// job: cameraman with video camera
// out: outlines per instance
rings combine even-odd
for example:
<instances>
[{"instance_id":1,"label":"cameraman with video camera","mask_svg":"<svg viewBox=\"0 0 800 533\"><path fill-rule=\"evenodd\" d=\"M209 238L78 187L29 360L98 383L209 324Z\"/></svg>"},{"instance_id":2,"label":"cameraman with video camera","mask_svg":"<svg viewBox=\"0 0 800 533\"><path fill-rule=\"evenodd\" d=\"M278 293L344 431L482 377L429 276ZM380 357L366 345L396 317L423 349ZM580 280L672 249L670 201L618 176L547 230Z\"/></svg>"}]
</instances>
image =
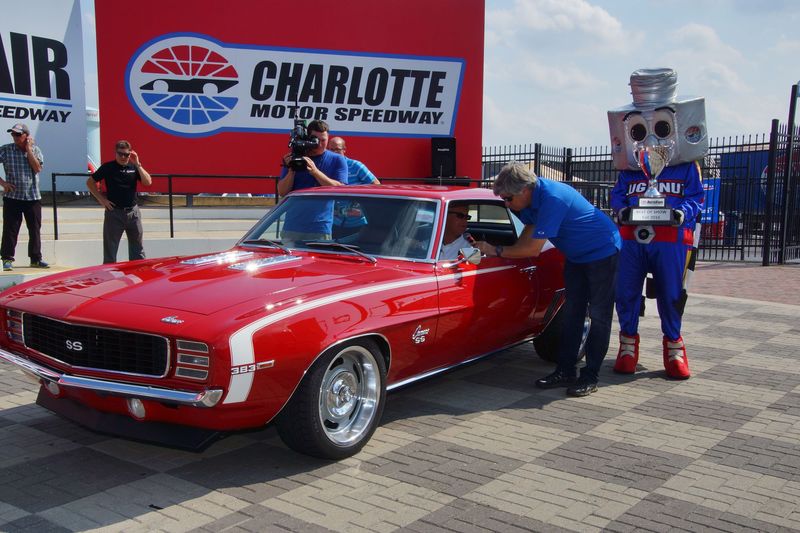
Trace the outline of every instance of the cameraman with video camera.
<instances>
[{"instance_id":1,"label":"cameraman with video camera","mask_svg":"<svg viewBox=\"0 0 800 533\"><path fill-rule=\"evenodd\" d=\"M346 161L343 156L327 150L329 135L329 126L325 121L317 120L311 121L306 128L303 121L296 119L289 143L291 151L284 156L280 180L277 185L277 193L282 197L292 191L321 186L338 186L347 184L348 172ZM333 215L333 202L326 201L318 204L309 205L301 212L291 212L287 213L282 239L286 241L313 240L327 240L331 238Z\"/></svg>"}]
</instances>

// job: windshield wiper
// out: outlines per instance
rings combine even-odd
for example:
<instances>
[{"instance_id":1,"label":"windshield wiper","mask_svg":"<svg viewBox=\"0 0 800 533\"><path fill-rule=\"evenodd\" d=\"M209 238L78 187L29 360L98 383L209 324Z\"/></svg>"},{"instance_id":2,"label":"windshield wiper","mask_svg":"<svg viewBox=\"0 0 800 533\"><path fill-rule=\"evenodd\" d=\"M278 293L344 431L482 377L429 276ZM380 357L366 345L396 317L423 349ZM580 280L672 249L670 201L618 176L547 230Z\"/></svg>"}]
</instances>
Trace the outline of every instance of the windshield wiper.
<instances>
[{"instance_id":1,"label":"windshield wiper","mask_svg":"<svg viewBox=\"0 0 800 533\"><path fill-rule=\"evenodd\" d=\"M252 239L243 241L242 244L266 244L280 249L288 255L292 255L291 250L285 246L279 241L276 241L268 239Z\"/></svg>"},{"instance_id":2,"label":"windshield wiper","mask_svg":"<svg viewBox=\"0 0 800 533\"><path fill-rule=\"evenodd\" d=\"M372 256L362 252L358 246L345 244L337 242L303 242L303 245L315 247L325 247L343 249L359 255L373 263L377 263L377 259Z\"/></svg>"}]
</instances>

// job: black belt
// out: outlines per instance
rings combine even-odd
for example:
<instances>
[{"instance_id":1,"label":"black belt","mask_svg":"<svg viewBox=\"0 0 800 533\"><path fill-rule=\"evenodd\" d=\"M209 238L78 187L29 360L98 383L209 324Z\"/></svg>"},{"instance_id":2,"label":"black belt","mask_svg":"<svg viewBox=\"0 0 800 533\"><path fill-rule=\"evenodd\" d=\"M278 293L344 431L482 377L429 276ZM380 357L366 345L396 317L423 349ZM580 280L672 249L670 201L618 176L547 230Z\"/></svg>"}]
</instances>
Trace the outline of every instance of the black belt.
<instances>
[{"instance_id":1,"label":"black belt","mask_svg":"<svg viewBox=\"0 0 800 533\"><path fill-rule=\"evenodd\" d=\"M134 210L137 206L132 206L130 207L114 207L114 209L118 210L122 210L126 212L129 212Z\"/></svg>"}]
</instances>

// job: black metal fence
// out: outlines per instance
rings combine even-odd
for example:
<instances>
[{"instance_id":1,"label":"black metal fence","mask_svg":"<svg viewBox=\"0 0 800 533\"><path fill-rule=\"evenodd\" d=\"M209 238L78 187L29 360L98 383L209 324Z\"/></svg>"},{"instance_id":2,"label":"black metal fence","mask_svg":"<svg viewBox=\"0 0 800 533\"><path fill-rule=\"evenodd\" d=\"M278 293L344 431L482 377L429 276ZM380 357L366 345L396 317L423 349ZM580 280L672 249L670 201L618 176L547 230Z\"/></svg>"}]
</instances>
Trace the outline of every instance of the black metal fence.
<instances>
[{"instance_id":1,"label":"black metal fence","mask_svg":"<svg viewBox=\"0 0 800 533\"><path fill-rule=\"evenodd\" d=\"M762 134L710 139L708 154L701 163L706 198L704 208L698 258L702 260L723 261L754 261L765 265L800 261L800 130L794 120L798 86L793 86L788 125L774 119L769 136ZM528 163L537 175L569 183L581 191L589 200L609 213L609 194L618 174L613 164L609 147L561 148L536 144L484 148L482 159L482 179L489 182L508 161Z\"/></svg>"}]
</instances>

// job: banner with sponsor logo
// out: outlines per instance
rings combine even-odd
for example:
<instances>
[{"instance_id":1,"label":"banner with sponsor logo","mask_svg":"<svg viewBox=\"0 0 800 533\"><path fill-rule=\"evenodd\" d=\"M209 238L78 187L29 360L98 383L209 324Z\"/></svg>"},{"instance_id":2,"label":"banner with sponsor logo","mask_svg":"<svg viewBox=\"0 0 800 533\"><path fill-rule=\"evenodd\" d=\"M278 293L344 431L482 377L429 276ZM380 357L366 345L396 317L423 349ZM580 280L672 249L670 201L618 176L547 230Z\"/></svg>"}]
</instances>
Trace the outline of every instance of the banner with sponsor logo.
<instances>
[{"instance_id":1,"label":"banner with sponsor logo","mask_svg":"<svg viewBox=\"0 0 800 533\"><path fill-rule=\"evenodd\" d=\"M85 172L87 167L86 119L81 16L79 0L32 0L23 4L13 3L6 6L0 19L0 134L4 139L0 145L12 142L7 130L17 123L24 123L29 127L36 143L42 150L45 162L40 178L40 190L51 190L51 172ZM85 178L66 178L58 182L58 190L85 189Z\"/></svg>"},{"instance_id":2,"label":"banner with sponsor logo","mask_svg":"<svg viewBox=\"0 0 800 533\"><path fill-rule=\"evenodd\" d=\"M484 0L388 1L379 3L357 0L339 4L314 0L301 4L240 0L225 10L214 0L199 0L188 5L142 0L135 11L112 1L96 3L103 160L111 159L115 140L128 139L152 173L220 175L278 175L294 120L325 119L333 134L346 138L349 157L363 161L379 178L425 178L431 175L431 137L456 137L458 176L480 176ZM174 183L182 192L274 192L273 182L184 179ZM120 40L118 20L138 29ZM164 190L165 182L157 180L154 189Z\"/></svg>"}]
</instances>

